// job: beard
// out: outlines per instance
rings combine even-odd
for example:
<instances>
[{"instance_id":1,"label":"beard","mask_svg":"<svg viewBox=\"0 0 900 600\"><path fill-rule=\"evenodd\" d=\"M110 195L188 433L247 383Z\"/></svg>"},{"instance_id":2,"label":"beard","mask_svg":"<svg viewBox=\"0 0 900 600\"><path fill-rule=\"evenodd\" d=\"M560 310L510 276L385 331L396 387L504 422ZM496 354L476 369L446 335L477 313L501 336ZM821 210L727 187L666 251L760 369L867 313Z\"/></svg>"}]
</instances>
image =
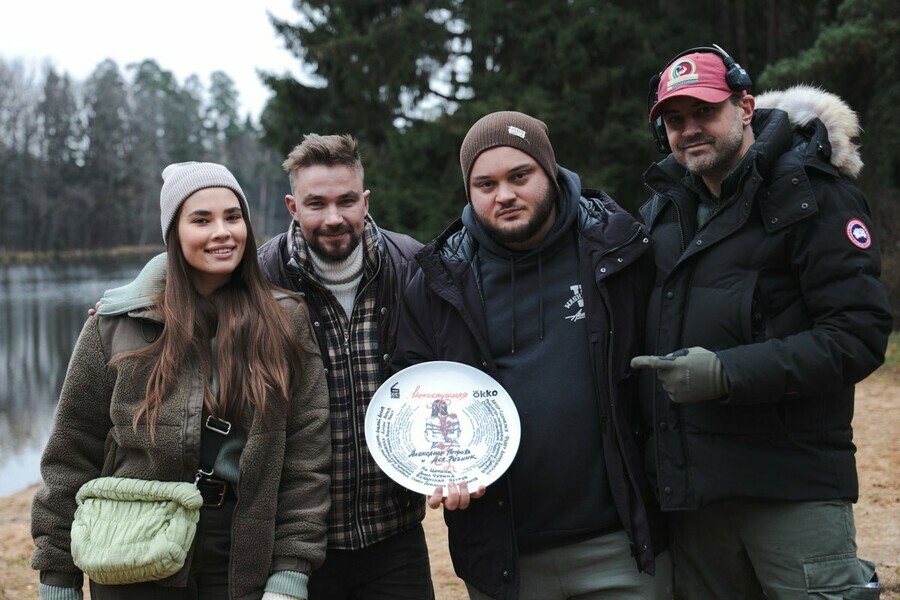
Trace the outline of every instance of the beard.
<instances>
[{"instance_id":1,"label":"beard","mask_svg":"<svg viewBox=\"0 0 900 600\"><path fill-rule=\"evenodd\" d=\"M357 248L361 240L361 235L354 231L348 224L334 230L319 229L314 232L307 241L309 248L318 256L325 261L337 263L346 260ZM344 234L349 234L349 242L345 245L324 244L320 237L324 235Z\"/></svg>"},{"instance_id":2,"label":"beard","mask_svg":"<svg viewBox=\"0 0 900 600\"><path fill-rule=\"evenodd\" d=\"M740 159L743 142L743 125L740 117L740 113L736 113L736 126L724 136L717 139L712 136L701 134L680 141L677 148L679 151L674 158L691 173L698 176L713 175L724 176ZM699 156L685 155L684 150L687 146L697 142L703 142L713 144L709 151Z\"/></svg>"},{"instance_id":3,"label":"beard","mask_svg":"<svg viewBox=\"0 0 900 600\"><path fill-rule=\"evenodd\" d=\"M503 246L525 242L529 240L545 225L551 214L554 206L555 194L553 190L548 187L535 204L532 216L527 222L510 227L497 227L485 221L477 212L473 211L476 219L491 239Z\"/></svg>"}]
</instances>

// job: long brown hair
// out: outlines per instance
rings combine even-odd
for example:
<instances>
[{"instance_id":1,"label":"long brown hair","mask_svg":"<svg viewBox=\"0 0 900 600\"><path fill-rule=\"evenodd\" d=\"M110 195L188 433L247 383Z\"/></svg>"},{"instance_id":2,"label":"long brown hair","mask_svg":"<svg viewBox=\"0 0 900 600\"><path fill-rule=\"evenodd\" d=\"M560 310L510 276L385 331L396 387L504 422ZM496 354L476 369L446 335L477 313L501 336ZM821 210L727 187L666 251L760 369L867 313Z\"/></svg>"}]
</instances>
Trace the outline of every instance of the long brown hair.
<instances>
[{"instance_id":1,"label":"long brown hair","mask_svg":"<svg viewBox=\"0 0 900 600\"><path fill-rule=\"evenodd\" d=\"M198 358L204 377L204 406L213 415L248 427L253 410L264 413L267 409L267 397L270 390L288 407L292 378L303 368L299 342L293 335L294 329L286 312L272 295L273 287L266 278L257 261L255 236L245 212L247 235L244 255L227 283L207 297L200 295L191 282L189 266L182 252L177 225L170 228L167 237L167 270L165 287L158 304L164 325L161 335L149 346L118 358L146 358L153 361L144 400L135 413L132 423L136 431L140 419L146 416L151 439L155 439L156 422L161 404L172 390L185 359L190 356ZM209 384L213 360L217 371L218 395L213 394ZM215 357L211 351L211 341L215 335Z\"/></svg>"}]
</instances>

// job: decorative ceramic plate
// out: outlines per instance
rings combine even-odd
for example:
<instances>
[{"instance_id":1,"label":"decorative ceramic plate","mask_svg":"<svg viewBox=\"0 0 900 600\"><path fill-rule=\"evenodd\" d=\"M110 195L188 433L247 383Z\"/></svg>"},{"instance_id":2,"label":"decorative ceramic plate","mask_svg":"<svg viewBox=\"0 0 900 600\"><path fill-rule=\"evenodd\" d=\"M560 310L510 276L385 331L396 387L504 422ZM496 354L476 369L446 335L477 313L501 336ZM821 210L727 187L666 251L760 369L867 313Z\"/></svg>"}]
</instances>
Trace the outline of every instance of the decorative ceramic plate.
<instances>
[{"instance_id":1,"label":"decorative ceramic plate","mask_svg":"<svg viewBox=\"0 0 900 600\"><path fill-rule=\"evenodd\" d=\"M376 462L390 478L411 490L430 495L436 486L444 486L445 495L448 482L467 483L472 492L480 485L488 486L508 469L518 448L521 434L518 413L508 393L498 382L484 372L464 364L446 361L434 361L414 365L401 371L383 383L372 398L366 415L365 428L368 447Z\"/></svg>"}]
</instances>

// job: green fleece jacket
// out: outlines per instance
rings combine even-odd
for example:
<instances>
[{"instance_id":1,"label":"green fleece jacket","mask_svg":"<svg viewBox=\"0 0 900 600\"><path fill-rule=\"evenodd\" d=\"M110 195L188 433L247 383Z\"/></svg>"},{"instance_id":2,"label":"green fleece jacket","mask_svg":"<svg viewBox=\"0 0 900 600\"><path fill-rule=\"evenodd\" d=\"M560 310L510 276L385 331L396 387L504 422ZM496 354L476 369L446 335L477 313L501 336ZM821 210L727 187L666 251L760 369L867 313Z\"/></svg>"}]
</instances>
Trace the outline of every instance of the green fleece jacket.
<instances>
[{"instance_id":1,"label":"green fleece jacket","mask_svg":"<svg viewBox=\"0 0 900 600\"><path fill-rule=\"evenodd\" d=\"M181 366L176 386L159 411L155 444L150 441L145 427L132 428L132 416L143 399L150 367L129 360L112 367L109 360L120 353L145 347L157 337L163 326L159 313L143 302L124 314L101 313L87 320L72 355L58 405L54 427L42 459L41 470L44 483L35 497L32 509L32 532L36 547L31 566L41 571L42 589L51 586L79 587L81 576L70 555L70 530L76 507L75 494L82 485L95 477L108 476L170 481L192 481L198 466L202 415L202 373L196 360L189 357ZM265 590L300 594L285 582L305 584L309 573L323 562L326 548L326 515L330 507L329 486L331 456L327 388L318 346L313 335L306 305L294 298L280 297L279 301L288 313L304 358L302 371L294 376L289 408L272 396L266 416L254 415L240 460L238 499L232 522L233 539L230 570L230 597L236 600L258 600ZM183 569L160 585L185 586L191 561L190 554Z\"/></svg>"}]
</instances>

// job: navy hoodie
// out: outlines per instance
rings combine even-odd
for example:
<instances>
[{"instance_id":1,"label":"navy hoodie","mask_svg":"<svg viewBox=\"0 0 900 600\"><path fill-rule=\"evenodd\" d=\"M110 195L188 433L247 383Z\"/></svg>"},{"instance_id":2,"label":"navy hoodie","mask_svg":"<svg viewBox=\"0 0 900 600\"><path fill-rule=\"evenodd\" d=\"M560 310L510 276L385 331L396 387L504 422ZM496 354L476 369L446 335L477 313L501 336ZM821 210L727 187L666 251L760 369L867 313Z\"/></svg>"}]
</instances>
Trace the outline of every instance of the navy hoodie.
<instances>
[{"instance_id":1,"label":"navy hoodie","mask_svg":"<svg viewBox=\"0 0 900 600\"><path fill-rule=\"evenodd\" d=\"M521 551L571 542L622 527L610 494L601 441L602 420L594 375L590 361L587 331L579 278L579 261L574 228L581 186L577 175L560 167L556 221L545 239L535 248L522 252L511 251L494 241L476 219L469 205L463 212L462 222L478 242L478 256L489 343L503 383L516 405L523 426L520 447L509 474L516 534Z\"/></svg>"}]
</instances>

